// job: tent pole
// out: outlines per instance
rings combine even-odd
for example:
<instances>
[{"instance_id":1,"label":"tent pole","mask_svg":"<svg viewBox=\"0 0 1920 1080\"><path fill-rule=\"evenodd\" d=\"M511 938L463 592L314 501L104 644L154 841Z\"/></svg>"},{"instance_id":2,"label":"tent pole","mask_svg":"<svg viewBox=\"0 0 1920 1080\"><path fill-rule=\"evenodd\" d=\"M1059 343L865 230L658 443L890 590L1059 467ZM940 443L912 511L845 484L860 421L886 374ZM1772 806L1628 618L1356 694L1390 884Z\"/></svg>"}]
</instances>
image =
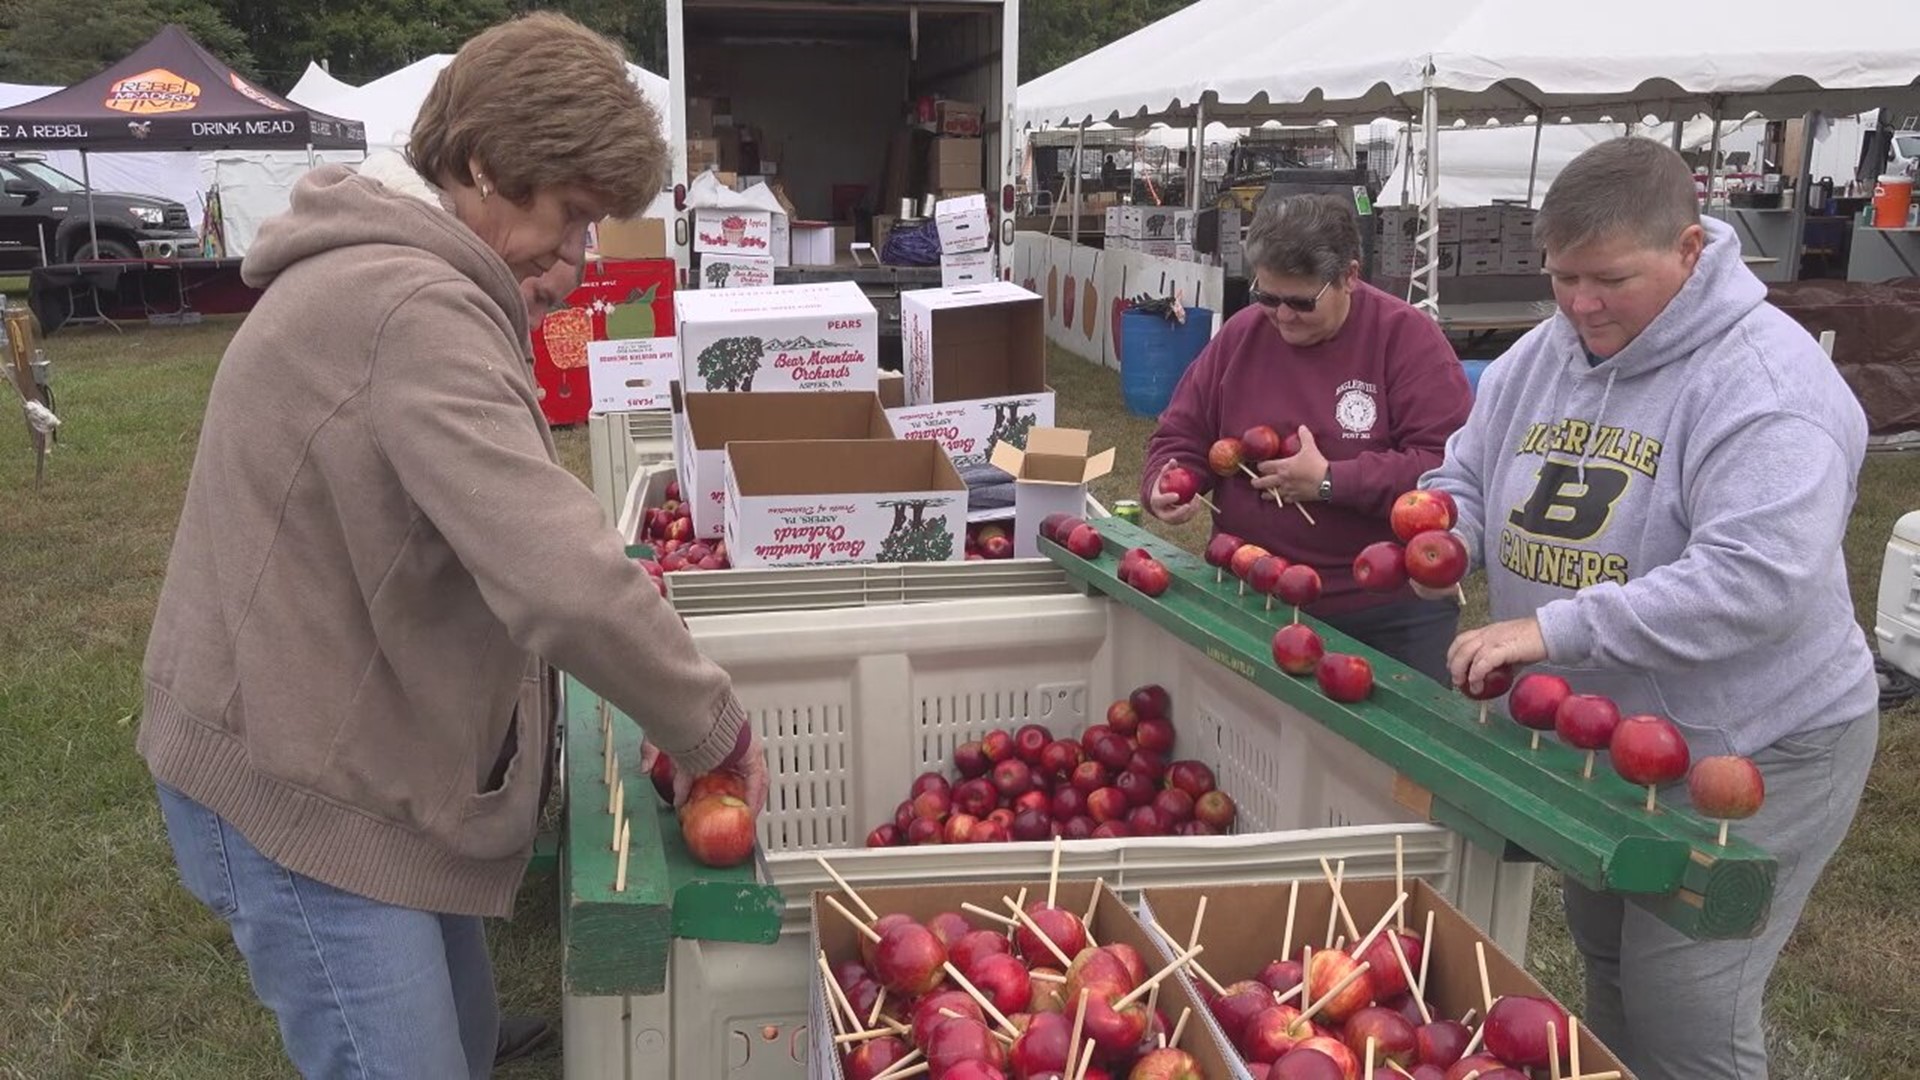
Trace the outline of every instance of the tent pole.
<instances>
[{"instance_id":1,"label":"tent pole","mask_svg":"<svg viewBox=\"0 0 1920 1080\"><path fill-rule=\"evenodd\" d=\"M1676 152L1680 152L1683 146L1684 132L1684 122L1677 118L1671 121L1673 128L1671 142L1671 148Z\"/></svg>"},{"instance_id":2,"label":"tent pole","mask_svg":"<svg viewBox=\"0 0 1920 1080\"><path fill-rule=\"evenodd\" d=\"M1196 103L1194 125L1190 140L1193 149L1190 158L1188 185L1188 208L1196 211L1200 209L1201 188L1204 182L1204 156L1205 150L1204 131L1206 123L1204 100Z\"/></svg>"},{"instance_id":3,"label":"tent pole","mask_svg":"<svg viewBox=\"0 0 1920 1080\"><path fill-rule=\"evenodd\" d=\"M1536 119L1529 173L1527 201L1529 207L1533 207L1542 139L1542 132L1544 117L1542 113L1536 111Z\"/></svg>"},{"instance_id":4,"label":"tent pole","mask_svg":"<svg viewBox=\"0 0 1920 1080\"><path fill-rule=\"evenodd\" d=\"M1070 215L1069 238L1071 244L1078 245L1081 215L1081 174L1083 166L1086 121L1083 121L1076 129L1075 147L1073 157L1073 169L1070 187L1070 200L1068 210Z\"/></svg>"},{"instance_id":5,"label":"tent pole","mask_svg":"<svg viewBox=\"0 0 1920 1080\"><path fill-rule=\"evenodd\" d=\"M98 260L100 256L94 201L94 192L91 184L89 160L86 149L81 149L80 153L83 185L86 189L87 197L89 238L94 259Z\"/></svg>"},{"instance_id":6,"label":"tent pole","mask_svg":"<svg viewBox=\"0 0 1920 1080\"><path fill-rule=\"evenodd\" d=\"M1413 147L1413 123L1409 121L1401 125L1402 138L1398 141L1402 144L1401 155L1402 195L1399 205L1404 206L1412 205L1412 181L1415 159Z\"/></svg>"},{"instance_id":7,"label":"tent pole","mask_svg":"<svg viewBox=\"0 0 1920 1080\"><path fill-rule=\"evenodd\" d=\"M1721 142L1721 104L1716 100L1711 104L1709 117L1712 127L1709 151L1709 163L1705 209L1706 214L1711 215L1713 211L1715 182L1719 174L1719 161Z\"/></svg>"},{"instance_id":8,"label":"tent pole","mask_svg":"<svg viewBox=\"0 0 1920 1080\"><path fill-rule=\"evenodd\" d=\"M306 152L309 169L316 167L316 160L313 146L310 141L306 147Z\"/></svg>"},{"instance_id":9,"label":"tent pole","mask_svg":"<svg viewBox=\"0 0 1920 1080\"><path fill-rule=\"evenodd\" d=\"M1437 93L1433 84L1434 68L1430 57L1424 71L1423 108L1423 133L1425 143L1422 194L1420 209L1420 231L1417 241L1420 263L1414 271L1414 280L1426 294L1413 305L1439 321L1438 298L1440 215L1438 165L1438 112Z\"/></svg>"},{"instance_id":10,"label":"tent pole","mask_svg":"<svg viewBox=\"0 0 1920 1080\"><path fill-rule=\"evenodd\" d=\"M1804 235L1808 210L1808 197L1812 184L1811 177L1812 161L1817 130L1823 115L1817 110L1806 114L1802 121L1803 134L1799 168L1799 179L1794 189L1791 237L1786 254L1787 263L1785 281L1799 281L1804 247Z\"/></svg>"}]
</instances>

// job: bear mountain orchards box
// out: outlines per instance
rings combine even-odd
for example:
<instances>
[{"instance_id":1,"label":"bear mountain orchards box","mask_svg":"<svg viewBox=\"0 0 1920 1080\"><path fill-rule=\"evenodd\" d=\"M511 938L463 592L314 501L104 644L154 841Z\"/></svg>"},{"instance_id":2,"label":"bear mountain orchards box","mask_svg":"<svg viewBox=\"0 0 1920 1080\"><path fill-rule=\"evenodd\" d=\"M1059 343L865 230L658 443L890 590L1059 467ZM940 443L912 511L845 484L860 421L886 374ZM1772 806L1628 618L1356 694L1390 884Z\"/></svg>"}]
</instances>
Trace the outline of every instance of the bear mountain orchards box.
<instances>
[{"instance_id":1,"label":"bear mountain orchards box","mask_svg":"<svg viewBox=\"0 0 1920 1080\"><path fill-rule=\"evenodd\" d=\"M799 398L789 394L681 392L675 401L674 430L676 469L684 498L690 503L695 536L705 539L723 535L727 446L737 441L874 440L893 441L894 434L874 392L826 391Z\"/></svg>"},{"instance_id":2,"label":"bear mountain orchards box","mask_svg":"<svg viewBox=\"0 0 1920 1080\"><path fill-rule=\"evenodd\" d=\"M725 541L734 567L807 566L865 563L962 561L968 491L941 447L927 442L829 440L800 442L730 442L726 448Z\"/></svg>"},{"instance_id":3,"label":"bear mountain orchards box","mask_svg":"<svg viewBox=\"0 0 1920 1080\"><path fill-rule=\"evenodd\" d=\"M1046 384L1044 310L1040 296L1009 282L991 282L978 286L908 291L901 295L902 329L907 405L887 410L896 435L903 440L933 440L942 444L958 466L986 465L997 442L1025 448L1027 431L1053 425L1056 398Z\"/></svg>"},{"instance_id":4,"label":"bear mountain orchards box","mask_svg":"<svg viewBox=\"0 0 1920 1080\"><path fill-rule=\"evenodd\" d=\"M838 281L745 289L708 289L678 292L675 298L680 340L682 383L688 391L875 391L878 371L878 316L870 301L853 282Z\"/></svg>"}]
</instances>

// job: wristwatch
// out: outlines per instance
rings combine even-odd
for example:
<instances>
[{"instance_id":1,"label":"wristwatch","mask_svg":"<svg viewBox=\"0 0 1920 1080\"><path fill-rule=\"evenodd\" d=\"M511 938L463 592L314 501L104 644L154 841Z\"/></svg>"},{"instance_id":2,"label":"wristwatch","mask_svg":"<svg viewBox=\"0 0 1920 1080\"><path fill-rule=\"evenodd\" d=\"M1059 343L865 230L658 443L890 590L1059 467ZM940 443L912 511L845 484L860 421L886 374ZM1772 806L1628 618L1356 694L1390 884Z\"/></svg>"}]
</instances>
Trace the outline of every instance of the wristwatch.
<instances>
[{"instance_id":1,"label":"wristwatch","mask_svg":"<svg viewBox=\"0 0 1920 1080\"><path fill-rule=\"evenodd\" d=\"M1329 466L1319 485L1318 492L1319 501L1327 502L1331 500L1332 489L1331 470Z\"/></svg>"}]
</instances>

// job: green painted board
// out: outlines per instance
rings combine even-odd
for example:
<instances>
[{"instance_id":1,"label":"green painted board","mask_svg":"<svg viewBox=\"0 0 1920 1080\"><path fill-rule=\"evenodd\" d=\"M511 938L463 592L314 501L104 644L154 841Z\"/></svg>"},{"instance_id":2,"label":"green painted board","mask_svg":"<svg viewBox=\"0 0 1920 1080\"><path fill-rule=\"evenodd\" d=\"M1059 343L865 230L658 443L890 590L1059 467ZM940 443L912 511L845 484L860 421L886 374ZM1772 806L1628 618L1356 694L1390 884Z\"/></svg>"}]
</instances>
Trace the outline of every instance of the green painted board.
<instances>
[{"instance_id":1,"label":"green painted board","mask_svg":"<svg viewBox=\"0 0 1920 1080\"><path fill-rule=\"evenodd\" d=\"M1224 582L1199 558L1117 518L1097 522L1107 549L1095 560L1082 560L1044 539L1040 546L1076 583L1134 608L1192 646L1382 760L1433 795L1433 818L1481 842L1497 836L1589 887L1629 895L1684 933L1699 938L1740 938L1754 935L1766 921L1777 866L1768 854L1739 839L1718 847L1717 827L1686 811L1644 812L1644 789L1625 783L1601 760L1591 780L1579 777L1584 755L1546 735L1538 752L1529 749L1531 733L1497 715L1481 726L1476 704L1309 617L1329 650L1364 655L1375 669L1375 693L1365 702L1346 706L1324 697L1313 678L1294 678L1277 669L1271 658L1271 635L1292 616L1282 604L1267 611L1264 598L1239 595L1240 583L1229 576ZM1173 583L1160 598L1148 597L1117 579L1118 557L1130 547L1144 547L1170 568Z\"/></svg>"}]
</instances>

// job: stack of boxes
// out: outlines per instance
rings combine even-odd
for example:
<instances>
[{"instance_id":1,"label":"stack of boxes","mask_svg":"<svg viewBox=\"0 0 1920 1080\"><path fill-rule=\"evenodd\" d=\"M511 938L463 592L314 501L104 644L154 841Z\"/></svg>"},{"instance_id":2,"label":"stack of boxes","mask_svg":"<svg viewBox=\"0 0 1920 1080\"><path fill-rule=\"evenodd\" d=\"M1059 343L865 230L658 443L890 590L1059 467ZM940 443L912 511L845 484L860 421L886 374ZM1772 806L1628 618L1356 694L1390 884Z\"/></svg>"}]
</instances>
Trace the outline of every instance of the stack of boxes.
<instances>
[{"instance_id":1,"label":"stack of boxes","mask_svg":"<svg viewBox=\"0 0 1920 1080\"><path fill-rule=\"evenodd\" d=\"M983 110L980 105L950 100L932 102L934 136L927 151L925 191L943 201L983 192L984 171Z\"/></svg>"},{"instance_id":2,"label":"stack of boxes","mask_svg":"<svg viewBox=\"0 0 1920 1080\"><path fill-rule=\"evenodd\" d=\"M975 287L906 291L901 297L905 405L887 410L894 432L900 439L936 441L959 467L986 465L997 442L1008 441L1024 447L1026 433L1054 422L1055 395L1046 384L1044 310L1041 297L1013 283L994 281Z\"/></svg>"},{"instance_id":3,"label":"stack of boxes","mask_svg":"<svg viewBox=\"0 0 1920 1080\"><path fill-rule=\"evenodd\" d=\"M1483 207L1447 208L1440 211L1439 247L1440 277L1535 274L1541 270L1540 255L1531 238L1537 211L1522 204L1497 204ZM1419 222L1415 207L1380 207L1376 208L1377 234L1375 275L1384 278L1406 278L1421 264L1421 255L1418 244Z\"/></svg>"},{"instance_id":4,"label":"stack of boxes","mask_svg":"<svg viewBox=\"0 0 1920 1080\"><path fill-rule=\"evenodd\" d=\"M942 287L949 288L986 284L997 279L992 241L992 224L984 194L973 194L936 203L936 225L941 243Z\"/></svg>"},{"instance_id":5,"label":"stack of boxes","mask_svg":"<svg viewBox=\"0 0 1920 1080\"><path fill-rule=\"evenodd\" d=\"M1505 204L1497 207L1500 223L1501 274L1536 274L1543 269L1542 254L1534 242L1533 231L1538 212L1527 205Z\"/></svg>"}]
</instances>

